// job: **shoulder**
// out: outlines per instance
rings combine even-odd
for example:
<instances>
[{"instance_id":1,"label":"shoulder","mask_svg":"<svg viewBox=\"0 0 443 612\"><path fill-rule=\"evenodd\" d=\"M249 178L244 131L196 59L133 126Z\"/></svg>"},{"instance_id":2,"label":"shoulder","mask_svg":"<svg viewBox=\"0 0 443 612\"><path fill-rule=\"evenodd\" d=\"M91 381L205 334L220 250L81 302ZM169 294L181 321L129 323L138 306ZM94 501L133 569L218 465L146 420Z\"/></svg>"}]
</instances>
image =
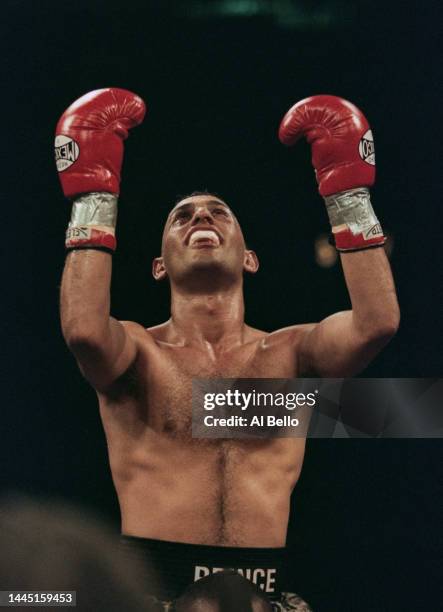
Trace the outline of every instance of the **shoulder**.
<instances>
[{"instance_id":1,"label":"shoulder","mask_svg":"<svg viewBox=\"0 0 443 612\"><path fill-rule=\"evenodd\" d=\"M151 332L153 328L146 328L139 323L132 321L120 320L119 322L122 326L129 337L138 345L145 345L155 343L155 333Z\"/></svg>"},{"instance_id":2,"label":"shoulder","mask_svg":"<svg viewBox=\"0 0 443 612\"><path fill-rule=\"evenodd\" d=\"M132 321L120 321L126 332L136 342L145 346L156 345L163 343L167 343L171 341L170 321L169 321L153 326L147 328L140 324Z\"/></svg>"}]
</instances>

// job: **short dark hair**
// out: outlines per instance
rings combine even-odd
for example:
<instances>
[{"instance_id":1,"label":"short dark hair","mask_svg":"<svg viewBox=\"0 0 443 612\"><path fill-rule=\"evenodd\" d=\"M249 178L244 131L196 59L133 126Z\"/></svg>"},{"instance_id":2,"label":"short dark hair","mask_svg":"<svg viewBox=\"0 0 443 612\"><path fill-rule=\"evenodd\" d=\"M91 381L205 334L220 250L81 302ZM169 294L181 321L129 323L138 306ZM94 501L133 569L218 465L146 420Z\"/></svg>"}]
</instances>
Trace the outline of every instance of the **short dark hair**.
<instances>
[{"instance_id":1,"label":"short dark hair","mask_svg":"<svg viewBox=\"0 0 443 612\"><path fill-rule=\"evenodd\" d=\"M183 200L194 196L213 196L223 201L224 201L222 197L213 191L209 191L207 189L203 190L197 190L185 195L178 195L174 203L174 206Z\"/></svg>"},{"instance_id":2,"label":"short dark hair","mask_svg":"<svg viewBox=\"0 0 443 612\"><path fill-rule=\"evenodd\" d=\"M211 574L189 585L182 595L176 600L174 608L175 612L188 612L195 609L194 604L207 604L209 609L216 610L223 612L234 610L238 612L253 612L253 603L262 610L268 612L272 610L270 602L264 593L254 584L234 570L225 570L219 573Z\"/></svg>"}]
</instances>

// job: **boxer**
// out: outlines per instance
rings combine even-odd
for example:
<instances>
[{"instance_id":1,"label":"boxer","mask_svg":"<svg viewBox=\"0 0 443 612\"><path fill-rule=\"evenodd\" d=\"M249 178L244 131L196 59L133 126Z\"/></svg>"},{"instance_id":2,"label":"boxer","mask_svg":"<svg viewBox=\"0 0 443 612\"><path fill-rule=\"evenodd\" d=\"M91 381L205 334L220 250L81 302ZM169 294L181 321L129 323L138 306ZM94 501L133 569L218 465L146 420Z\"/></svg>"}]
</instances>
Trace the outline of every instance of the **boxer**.
<instances>
[{"instance_id":1,"label":"boxer","mask_svg":"<svg viewBox=\"0 0 443 612\"><path fill-rule=\"evenodd\" d=\"M164 592L155 594L160 601L173 601L189 582L230 567L256 583L281 610L310 610L297 595L288 594L284 578L284 554L291 495L302 468L306 440L297 437L253 440L202 440L191 438L191 389L193 377L288 378L307 376L343 377L356 375L371 362L398 329L399 310L391 272L383 247L385 237L371 205L369 190L376 177L372 134L363 113L351 103L333 96L316 96L303 100L290 109L281 123L279 135L283 144L292 145L303 136L309 141L320 193L325 199L336 247L339 251L352 309L334 314L317 323L295 325L269 333L245 324L243 274L255 274L259 265L257 255L246 246L242 230L230 206L220 197L206 193L184 197L172 208L164 226L161 253L152 263L155 280L170 282L171 312L168 321L147 329L136 322L115 320L110 314L110 284L124 138L142 120L146 109L141 98L122 89L105 89L89 93L67 109L58 122L56 133L56 159L64 194L74 202L66 238L67 256L61 287L61 320L64 337L86 379L95 388L108 445L110 466L120 506L123 541L129 553L151 558L164 579Z\"/></svg>"}]
</instances>

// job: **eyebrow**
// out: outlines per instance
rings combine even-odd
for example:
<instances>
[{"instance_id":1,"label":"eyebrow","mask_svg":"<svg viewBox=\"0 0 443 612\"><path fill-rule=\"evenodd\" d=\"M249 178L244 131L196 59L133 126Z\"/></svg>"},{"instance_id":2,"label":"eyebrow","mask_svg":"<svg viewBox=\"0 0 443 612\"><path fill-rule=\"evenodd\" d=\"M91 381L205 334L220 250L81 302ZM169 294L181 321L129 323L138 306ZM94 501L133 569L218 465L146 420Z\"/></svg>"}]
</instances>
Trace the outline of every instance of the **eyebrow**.
<instances>
[{"instance_id":1,"label":"eyebrow","mask_svg":"<svg viewBox=\"0 0 443 612\"><path fill-rule=\"evenodd\" d=\"M178 205L169 213L169 217L171 216L179 210L189 208L194 205L195 205L195 201L191 201L180 205ZM215 206L220 205L224 207L229 211L231 212L229 206L225 203L221 201L217 200L210 200L205 204Z\"/></svg>"}]
</instances>

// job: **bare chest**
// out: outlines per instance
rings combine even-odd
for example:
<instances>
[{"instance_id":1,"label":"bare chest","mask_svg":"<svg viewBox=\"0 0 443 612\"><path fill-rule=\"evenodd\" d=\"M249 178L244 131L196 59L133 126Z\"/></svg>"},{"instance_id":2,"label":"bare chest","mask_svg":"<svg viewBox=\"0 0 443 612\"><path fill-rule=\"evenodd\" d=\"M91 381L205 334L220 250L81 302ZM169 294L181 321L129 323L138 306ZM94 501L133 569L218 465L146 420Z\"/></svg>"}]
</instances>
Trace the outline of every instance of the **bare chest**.
<instances>
[{"instance_id":1,"label":"bare chest","mask_svg":"<svg viewBox=\"0 0 443 612\"><path fill-rule=\"evenodd\" d=\"M146 383L145 387L146 391L144 402L149 415L149 420L154 428L165 433L190 435L192 411L192 381L196 378L289 378L294 376L294 359L290 349L282 347L270 349L259 347L236 350L221 357L217 357L184 348L160 349L154 360L150 359L150 367L138 373Z\"/></svg>"}]
</instances>

